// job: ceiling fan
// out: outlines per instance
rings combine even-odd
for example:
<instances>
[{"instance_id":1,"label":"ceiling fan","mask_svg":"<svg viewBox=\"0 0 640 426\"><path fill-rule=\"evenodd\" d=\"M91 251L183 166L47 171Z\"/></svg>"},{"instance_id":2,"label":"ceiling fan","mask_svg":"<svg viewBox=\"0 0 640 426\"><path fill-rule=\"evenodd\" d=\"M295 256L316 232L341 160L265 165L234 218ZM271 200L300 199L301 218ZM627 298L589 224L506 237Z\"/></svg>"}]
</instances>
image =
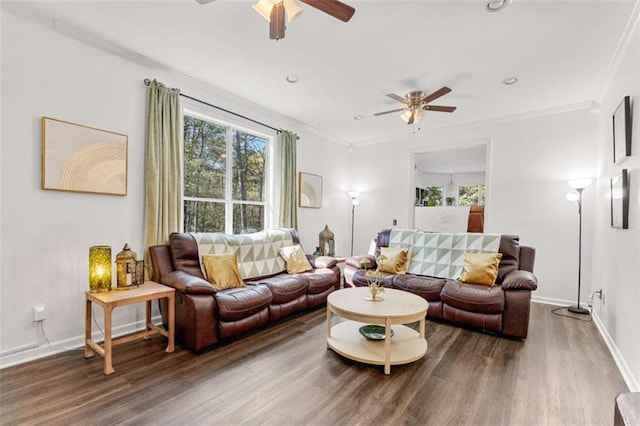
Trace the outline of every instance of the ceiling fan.
<instances>
[{"instance_id":1,"label":"ceiling fan","mask_svg":"<svg viewBox=\"0 0 640 426\"><path fill-rule=\"evenodd\" d=\"M277 40L281 39L285 37L285 12L287 17L287 23L291 23L303 10L299 5L297 0L259 0L252 7L270 23L270 38ZM344 22L348 22L355 13L355 8L348 5L337 0L299 0L306 4L330 15ZM207 4L216 0L195 0L201 4Z\"/></svg>"},{"instance_id":2,"label":"ceiling fan","mask_svg":"<svg viewBox=\"0 0 640 426\"><path fill-rule=\"evenodd\" d=\"M376 116L403 111L401 119L410 125L419 122L422 118L425 111L435 111L453 113L457 107L449 106L443 106L429 105L429 103L451 92L450 88L445 86L427 96L422 90L408 92L404 97L394 94L388 94L385 96L404 104L405 107L373 114Z\"/></svg>"}]
</instances>

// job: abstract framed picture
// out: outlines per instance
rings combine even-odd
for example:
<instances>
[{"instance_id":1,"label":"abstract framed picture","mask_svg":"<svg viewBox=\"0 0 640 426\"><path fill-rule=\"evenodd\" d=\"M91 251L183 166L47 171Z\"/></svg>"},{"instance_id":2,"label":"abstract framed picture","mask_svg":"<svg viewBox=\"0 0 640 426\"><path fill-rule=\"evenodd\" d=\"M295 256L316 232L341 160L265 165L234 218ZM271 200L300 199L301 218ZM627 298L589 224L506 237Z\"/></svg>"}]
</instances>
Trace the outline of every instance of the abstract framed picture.
<instances>
[{"instance_id":1,"label":"abstract framed picture","mask_svg":"<svg viewBox=\"0 0 640 426\"><path fill-rule=\"evenodd\" d=\"M625 96L625 97L615 110L613 117L613 156L614 164L619 164L621 163L631 156L632 133L631 112L631 105L630 96Z\"/></svg>"},{"instance_id":2,"label":"abstract framed picture","mask_svg":"<svg viewBox=\"0 0 640 426\"><path fill-rule=\"evenodd\" d=\"M613 228L628 229L629 209L629 175L627 169L623 169L619 175L611 179L611 225Z\"/></svg>"},{"instance_id":3,"label":"abstract framed picture","mask_svg":"<svg viewBox=\"0 0 640 426\"><path fill-rule=\"evenodd\" d=\"M299 207L314 208L322 208L322 176L300 172L299 175L299 193L298 195Z\"/></svg>"},{"instance_id":4,"label":"abstract framed picture","mask_svg":"<svg viewBox=\"0 0 640 426\"><path fill-rule=\"evenodd\" d=\"M123 134L99 129L48 117L42 117L41 188L47 190L65 191L126 196L127 192L127 176L128 136Z\"/></svg>"}]
</instances>

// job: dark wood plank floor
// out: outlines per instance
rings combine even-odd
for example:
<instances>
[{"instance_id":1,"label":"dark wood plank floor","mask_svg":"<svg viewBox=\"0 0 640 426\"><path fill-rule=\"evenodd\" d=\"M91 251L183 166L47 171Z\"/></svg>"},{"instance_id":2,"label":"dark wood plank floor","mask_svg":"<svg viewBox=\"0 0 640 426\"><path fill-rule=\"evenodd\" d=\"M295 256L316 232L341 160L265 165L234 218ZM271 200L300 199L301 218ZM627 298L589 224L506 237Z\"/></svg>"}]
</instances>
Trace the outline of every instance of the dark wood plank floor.
<instances>
[{"instance_id":1,"label":"dark wood plank floor","mask_svg":"<svg viewBox=\"0 0 640 426\"><path fill-rule=\"evenodd\" d=\"M594 324L554 315L549 305L533 304L529 338L525 341L510 340L431 321L427 322L428 354L422 360L403 366L392 366L391 376L385 376L381 367L350 362L325 347L325 311L321 309L299 316L198 355L179 348L172 355L164 352L165 340L160 337L114 347L114 375L102 376L102 358L84 359L81 349L25 364L0 370L0 424L162 424L261 424L294 425L308 424L445 425L611 425L613 420L614 397L627 388Z\"/></svg>"}]
</instances>

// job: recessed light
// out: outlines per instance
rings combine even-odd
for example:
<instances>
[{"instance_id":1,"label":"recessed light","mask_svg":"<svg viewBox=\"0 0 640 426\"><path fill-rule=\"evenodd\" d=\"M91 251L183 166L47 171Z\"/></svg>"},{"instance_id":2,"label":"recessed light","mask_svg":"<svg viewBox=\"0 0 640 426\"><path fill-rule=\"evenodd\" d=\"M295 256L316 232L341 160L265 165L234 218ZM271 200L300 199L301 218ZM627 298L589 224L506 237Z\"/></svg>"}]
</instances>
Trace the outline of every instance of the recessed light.
<instances>
[{"instance_id":1,"label":"recessed light","mask_svg":"<svg viewBox=\"0 0 640 426\"><path fill-rule=\"evenodd\" d=\"M355 120L363 120L364 118L364 116L362 115L357 115L352 118Z\"/></svg>"},{"instance_id":2,"label":"recessed light","mask_svg":"<svg viewBox=\"0 0 640 426\"><path fill-rule=\"evenodd\" d=\"M505 85L511 85L515 84L519 81L517 77L513 76L515 77L510 77L503 80L502 83Z\"/></svg>"},{"instance_id":3,"label":"recessed light","mask_svg":"<svg viewBox=\"0 0 640 426\"><path fill-rule=\"evenodd\" d=\"M510 4L512 0L493 0L486 3L485 8L486 11L491 13L500 11Z\"/></svg>"},{"instance_id":4,"label":"recessed light","mask_svg":"<svg viewBox=\"0 0 640 426\"><path fill-rule=\"evenodd\" d=\"M289 83L297 83L299 79L300 78L296 75L289 75L286 77L286 81Z\"/></svg>"}]
</instances>

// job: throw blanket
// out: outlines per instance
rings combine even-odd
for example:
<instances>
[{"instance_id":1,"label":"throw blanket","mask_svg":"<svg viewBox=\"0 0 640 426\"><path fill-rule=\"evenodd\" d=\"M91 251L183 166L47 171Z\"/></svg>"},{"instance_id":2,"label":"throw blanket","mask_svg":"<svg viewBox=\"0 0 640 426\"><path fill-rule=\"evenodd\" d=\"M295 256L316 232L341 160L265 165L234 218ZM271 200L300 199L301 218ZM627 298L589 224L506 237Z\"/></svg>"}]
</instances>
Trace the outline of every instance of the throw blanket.
<instances>
[{"instance_id":1,"label":"throw blanket","mask_svg":"<svg viewBox=\"0 0 640 426\"><path fill-rule=\"evenodd\" d=\"M409 260L407 270L409 274L455 279L459 278L464 265L464 252L487 253L498 253L501 235L497 234L462 233L426 233L414 230L392 229L390 235L389 247L410 247Z\"/></svg>"},{"instance_id":2,"label":"throw blanket","mask_svg":"<svg viewBox=\"0 0 640 426\"><path fill-rule=\"evenodd\" d=\"M243 279L248 279L276 274L286 270L286 265L283 259L279 254L278 249L285 246L293 246L293 240L290 232L285 229L272 229L255 233L247 234L228 235L223 233L191 233L197 242L199 256L206 254L216 254L236 252L238 261L238 269Z\"/></svg>"}]
</instances>

